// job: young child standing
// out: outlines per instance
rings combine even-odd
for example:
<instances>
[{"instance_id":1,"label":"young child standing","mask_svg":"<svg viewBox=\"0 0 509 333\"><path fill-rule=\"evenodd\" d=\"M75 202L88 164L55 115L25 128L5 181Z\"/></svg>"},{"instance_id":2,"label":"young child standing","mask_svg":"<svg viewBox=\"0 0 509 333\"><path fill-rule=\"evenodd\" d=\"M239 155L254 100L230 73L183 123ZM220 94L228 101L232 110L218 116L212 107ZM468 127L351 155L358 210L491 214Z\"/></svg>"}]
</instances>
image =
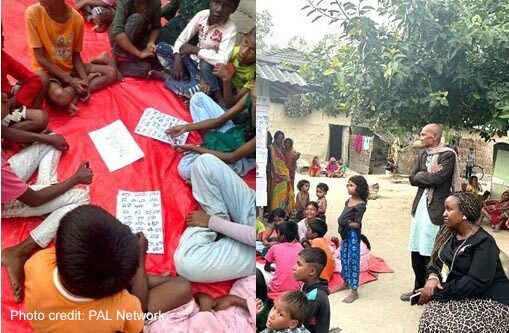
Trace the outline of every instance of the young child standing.
<instances>
[{"instance_id":1,"label":"young child standing","mask_svg":"<svg viewBox=\"0 0 509 333\"><path fill-rule=\"evenodd\" d=\"M326 196L329 189L328 185L324 183L319 183L316 188L316 192L318 208L318 213L317 217L321 218L324 221L326 221L326 217L327 201L325 197Z\"/></svg>"},{"instance_id":2,"label":"young child standing","mask_svg":"<svg viewBox=\"0 0 509 333\"><path fill-rule=\"evenodd\" d=\"M310 308L303 325L311 332L316 333L325 333L329 332L330 320L330 306L328 297L329 293L327 281L320 278L321 273L325 266L327 261L327 255L321 248L305 248L299 254L294 270L294 278L299 281L303 282L302 290L306 295L309 302Z\"/></svg>"},{"instance_id":3,"label":"young child standing","mask_svg":"<svg viewBox=\"0 0 509 333\"><path fill-rule=\"evenodd\" d=\"M270 310L266 325L266 329L261 332L263 333L310 333L302 324L309 310L309 305L308 301L303 293L299 291L284 292L274 303L274 307Z\"/></svg>"},{"instance_id":4,"label":"young child standing","mask_svg":"<svg viewBox=\"0 0 509 333\"><path fill-rule=\"evenodd\" d=\"M308 227L306 235L306 239L310 246L314 248L319 248L325 251L327 258L327 262L321 273L320 278L325 280L328 282L331 278L335 269L335 261L333 257L333 254L329 246L323 237L324 237L327 232L327 225L324 221L319 218L313 218L308 223Z\"/></svg>"},{"instance_id":5,"label":"young child standing","mask_svg":"<svg viewBox=\"0 0 509 333\"><path fill-rule=\"evenodd\" d=\"M310 183L308 180L302 179L304 180L300 180L297 184L297 187L299 191L296 195L296 204L295 208L297 213L297 219L300 220L304 218L305 216L305 211L306 207L310 200L309 195Z\"/></svg>"},{"instance_id":6,"label":"young child standing","mask_svg":"<svg viewBox=\"0 0 509 333\"><path fill-rule=\"evenodd\" d=\"M292 272L292 269L297 259L298 253L302 250L302 246L298 241L298 232L297 225L293 222L288 221L280 224L277 230L278 238L279 243L272 246L268 251L265 257L266 261L264 269L268 272L274 271L270 264L275 263L275 274L269 285L270 292L282 292L300 289L301 283L294 280Z\"/></svg>"},{"instance_id":7,"label":"young child standing","mask_svg":"<svg viewBox=\"0 0 509 333\"><path fill-rule=\"evenodd\" d=\"M305 240L306 238L306 234L308 226L308 222L312 219L317 217L318 211L318 204L313 201L309 201L306 207L305 214L305 218L298 222L299 243Z\"/></svg>"},{"instance_id":8,"label":"young child standing","mask_svg":"<svg viewBox=\"0 0 509 333\"><path fill-rule=\"evenodd\" d=\"M341 274L344 280L343 288L350 287L351 291L349 295L342 301L349 304L359 298L357 290L359 282L360 266L360 240L363 214L366 210L366 205L369 192L369 187L366 180L363 176L358 175L352 177L348 180L347 187L348 193L350 197L345 203L345 207L342 213L338 219L339 226L338 230L343 241L341 248L341 263L342 269Z\"/></svg>"}]
</instances>

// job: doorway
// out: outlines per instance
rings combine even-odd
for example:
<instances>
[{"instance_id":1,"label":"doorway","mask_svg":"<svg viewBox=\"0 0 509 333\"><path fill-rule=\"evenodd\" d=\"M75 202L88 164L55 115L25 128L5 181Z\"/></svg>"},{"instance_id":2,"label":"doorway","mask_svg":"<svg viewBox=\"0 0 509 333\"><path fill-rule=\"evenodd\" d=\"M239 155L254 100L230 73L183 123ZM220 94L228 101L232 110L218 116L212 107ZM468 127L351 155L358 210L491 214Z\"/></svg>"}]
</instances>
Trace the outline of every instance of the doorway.
<instances>
[{"instance_id":1,"label":"doorway","mask_svg":"<svg viewBox=\"0 0 509 333\"><path fill-rule=\"evenodd\" d=\"M342 156L343 136L343 126L337 125L329 125L329 137L328 154L328 158L332 157L332 156L336 158L338 160L343 157Z\"/></svg>"}]
</instances>

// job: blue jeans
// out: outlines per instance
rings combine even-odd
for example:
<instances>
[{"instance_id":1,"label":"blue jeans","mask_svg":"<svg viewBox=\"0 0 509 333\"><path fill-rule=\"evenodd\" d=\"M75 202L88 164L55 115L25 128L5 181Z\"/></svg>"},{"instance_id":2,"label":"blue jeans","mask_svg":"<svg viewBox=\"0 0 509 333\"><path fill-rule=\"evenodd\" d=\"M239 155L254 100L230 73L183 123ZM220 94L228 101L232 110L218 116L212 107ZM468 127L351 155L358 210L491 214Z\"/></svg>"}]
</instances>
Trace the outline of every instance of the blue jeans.
<instances>
[{"instance_id":1,"label":"blue jeans","mask_svg":"<svg viewBox=\"0 0 509 333\"><path fill-rule=\"evenodd\" d=\"M217 103L204 93L198 92L190 99L190 110L193 122L197 122L217 118L225 112ZM192 152L188 152L178 164L178 171L182 179L190 179L192 166L199 154ZM233 164L228 164L234 171L238 175L243 176L253 169L255 168L255 159L249 158L244 158ZM234 127L234 123L230 120L217 129L216 130L223 133Z\"/></svg>"},{"instance_id":2,"label":"blue jeans","mask_svg":"<svg viewBox=\"0 0 509 333\"><path fill-rule=\"evenodd\" d=\"M179 274L190 281L197 282L216 282L239 278L254 274L255 268L255 247L247 245L228 237L224 237L216 241L217 233L207 228L197 227L188 227L182 236L174 256L176 269ZM198 201L207 214L217 216L223 219L246 225L255 226L255 192L224 163L214 156L209 154L203 154L198 157L193 165L191 181L194 198Z\"/></svg>"},{"instance_id":3,"label":"blue jeans","mask_svg":"<svg viewBox=\"0 0 509 333\"><path fill-rule=\"evenodd\" d=\"M200 73L196 64L186 53L181 56L183 66L187 71L190 77L186 80L177 80L170 76L165 80L164 86L168 89L176 93L177 95L189 98L197 92L199 91ZM174 59L173 48L169 43L161 42L156 46L158 60L166 72L170 73L173 68Z\"/></svg>"},{"instance_id":4,"label":"blue jeans","mask_svg":"<svg viewBox=\"0 0 509 333\"><path fill-rule=\"evenodd\" d=\"M204 60L200 60L199 64L199 68L201 75L205 81L210 87L210 92L216 91L221 89L219 78L213 74L213 72L214 66L208 63Z\"/></svg>"}]
</instances>

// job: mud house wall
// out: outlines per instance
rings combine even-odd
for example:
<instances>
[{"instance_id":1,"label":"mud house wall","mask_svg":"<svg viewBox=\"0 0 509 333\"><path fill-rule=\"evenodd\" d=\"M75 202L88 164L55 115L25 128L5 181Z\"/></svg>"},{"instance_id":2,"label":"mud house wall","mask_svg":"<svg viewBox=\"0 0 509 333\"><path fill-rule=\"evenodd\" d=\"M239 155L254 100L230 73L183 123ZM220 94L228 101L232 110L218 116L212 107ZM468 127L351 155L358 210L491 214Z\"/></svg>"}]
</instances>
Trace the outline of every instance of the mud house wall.
<instances>
[{"instance_id":1,"label":"mud house wall","mask_svg":"<svg viewBox=\"0 0 509 333\"><path fill-rule=\"evenodd\" d=\"M284 110L284 105L277 103L271 103L269 113L269 130L272 135L278 130L284 131L286 137L291 137L294 141L294 149L302 154L298 162L298 166L308 166L314 156L320 156L322 167L325 167L325 161L327 157L329 142L329 124L343 126L343 134L342 153L343 159L348 159L348 141L350 121L350 117L331 117L320 111L314 111L309 115L301 117L286 117Z\"/></svg>"},{"instance_id":2,"label":"mud house wall","mask_svg":"<svg viewBox=\"0 0 509 333\"><path fill-rule=\"evenodd\" d=\"M353 170L362 174L368 174L369 172L371 156L372 151L372 147L368 150L363 149L359 152L355 152L354 141L355 135L349 135L349 168Z\"/></svg>"}]
</instances>

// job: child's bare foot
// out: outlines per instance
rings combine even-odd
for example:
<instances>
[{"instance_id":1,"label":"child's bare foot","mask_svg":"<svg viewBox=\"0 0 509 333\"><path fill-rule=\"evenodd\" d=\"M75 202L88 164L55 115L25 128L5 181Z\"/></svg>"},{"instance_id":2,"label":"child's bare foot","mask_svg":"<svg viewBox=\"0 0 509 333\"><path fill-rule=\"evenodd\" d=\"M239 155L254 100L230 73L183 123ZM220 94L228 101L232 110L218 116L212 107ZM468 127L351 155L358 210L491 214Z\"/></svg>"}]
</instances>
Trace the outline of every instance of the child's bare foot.
<instances>
[{"instance_id":1,"label":"child's bare foot","mask_svg":"<svg viewBox=\"0 0 509 333\"><path fill-rule=\"evenodd\" d=\"M338 291L349 289L349 286L347 282L345 280L342 285L339 287Z\"/></svg>"},{"instance_id":2,"label":"child's bare foot","mask_svg":"<svg viewBox=\"0 0 509 333\"><path fill-rule=\"evenodd\" d=\"M92 32L93 31L97 33L101 33L106 31L107 29L108 28L101 24L97 24L92 28Z\"/></svg>"},{"instance_id":3,"label":"child's bare foot","mask_svg":"<svg viewBox=\"0 0 509 333\"><path fill-rule=\"evenodd\" d=\"M197 303L201 312L206 311L210 311L215 307L216 303L216 302L212 296L208 294L203 292L200 292L194 295L194 296Z\"/></svg>"},{"instance_id":4,"label":"child's bare foot","mask_svg":"<svg viewBox=\"0 0 509 333\"><path fill-rule=\"evenodd\" d=\"M66 111L69 116L73 117L77 114L79 110L76 104L79 101L75 101L73 100L69 106Z\"/></svg>"},{"instance_id":5,"label":"child's bare foot","mask_svg":"<svg viewBox=\"0 0 509 333\"><path fill-rule=\"evenodd\" d=\"M352 290L348 296L342 301L345 303L351 303L358 299L359 298L358 293L356 290Z\"/></svg>"},{"instance_id":6,"label":"child's bare foot","mask_svg":"<svg viewBox=\"0 0 509 333\"><path fill-rule=\"evenodd\" d=\"M20 252L18 246L14 246L6 249L2 251L1 260L1 264L5 266L8 272L11 286L13 293L15 302L19 303L23 300L24 294L23 289L25 277L24 274L24 265L26 261L26 256Z\"/></svg>"},{"instance_id":7,"label":"child's bare foot","mask_svg":"<svg viewBox=\"0 0 509 333\"><path fill-rule=\"evenodd\" d=\"M148 73L148 77L154 79L162 81L165 81L170 75L166 72L164 70L160 71L154 70L150 70Z\"/></svg>"},{"instance_id":8,"label":"child's bare foot","mask_svg":"<svg viewBox=\"0 0 509 333\"><path fill-rule=\"evenodd\" d=\"M106 65L111 65L113 64L113 60L110 55L106 52L102 52L98 57L91 60L90 62L91 64Z\"/></svg>"},{"instance_id":9,"label":"child's bare foot","mask_svg":"<svg viewBox=\"0 0 509 333\"><path fill-rule=\"evenodd\" d=\"M100 77L102 74L98 72L94 72L89 74L88 75L87 77L89 81L97 77Z\"/></svg>"}]
</instances>

